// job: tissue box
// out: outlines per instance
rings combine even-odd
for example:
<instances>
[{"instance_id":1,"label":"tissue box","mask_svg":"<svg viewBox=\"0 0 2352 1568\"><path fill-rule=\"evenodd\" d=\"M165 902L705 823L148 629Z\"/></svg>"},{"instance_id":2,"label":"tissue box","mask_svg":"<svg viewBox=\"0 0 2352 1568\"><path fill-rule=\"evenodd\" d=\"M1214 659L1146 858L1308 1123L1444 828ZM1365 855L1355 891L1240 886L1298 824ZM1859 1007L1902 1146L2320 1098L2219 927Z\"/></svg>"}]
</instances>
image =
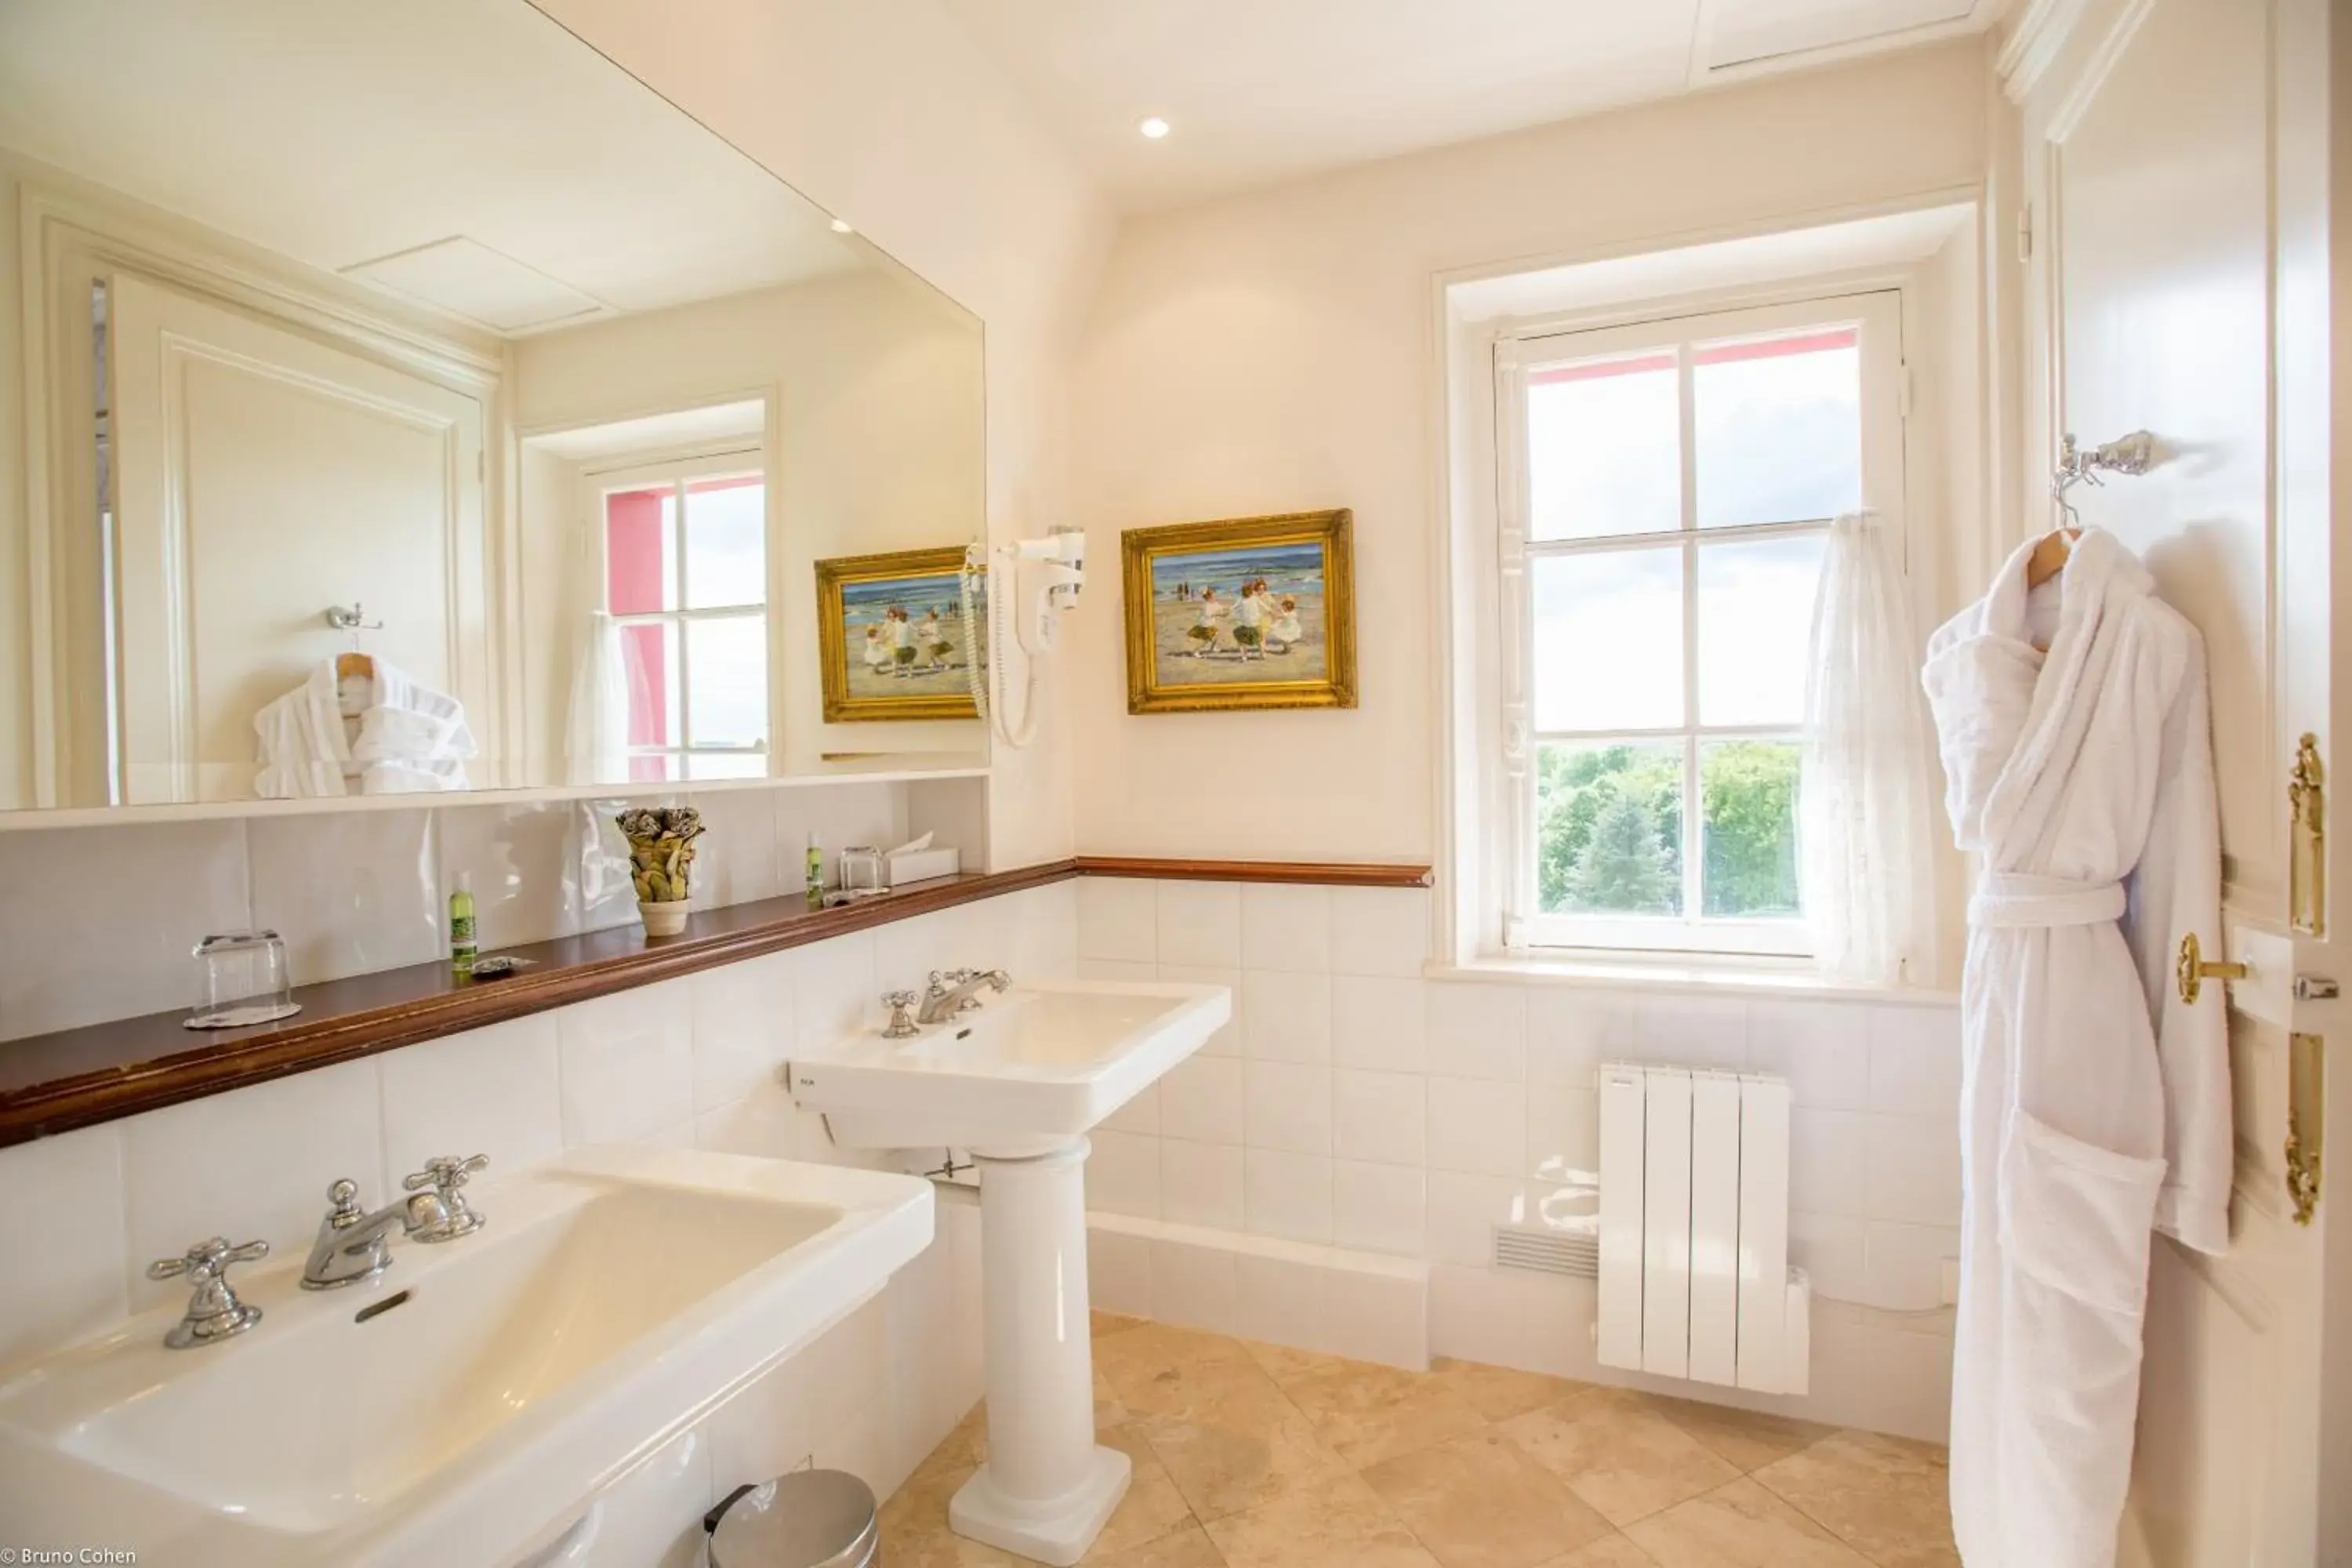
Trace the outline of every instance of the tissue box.
<instances>
[{"instance_id":1,"label":"tissue box","mask_svg":"<svg viewBox=\"0 0 2352 1568\"><path fill-rule=\"evenodd\" d=\"M934 847L926 849L891 854L887 859L885 875L888 886L895 887L957 874L961 868L960 851L954 847Z\"/></svg>"}]
</instances>

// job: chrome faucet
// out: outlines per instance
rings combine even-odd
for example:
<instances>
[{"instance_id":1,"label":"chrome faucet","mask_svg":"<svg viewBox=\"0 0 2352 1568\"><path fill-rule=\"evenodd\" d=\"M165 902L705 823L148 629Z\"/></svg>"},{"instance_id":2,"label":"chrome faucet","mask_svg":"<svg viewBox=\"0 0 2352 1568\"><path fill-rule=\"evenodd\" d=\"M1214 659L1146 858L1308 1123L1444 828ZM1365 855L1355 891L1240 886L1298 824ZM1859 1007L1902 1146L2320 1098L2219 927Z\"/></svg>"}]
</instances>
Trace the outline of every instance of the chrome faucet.
<instances>
[{"instance_id":1,"label":"chrome faucet","mask_svg":"<svg viewBox=\"0 0 2352 1568\"><path fill-rule=\"evenodd\" d=\"M982 971L961 969L948 971L933 971L916 1022L927 1026L981 1005L975 993L983 984L1001 995L1012 984L1010 973L1001 969Z\"/></svg>"},{"instance_id":2,"label":"chrome faucet","mask_svg":"<svg viewBox=\"0 0 2352 1568\"><path fill-rule=\"evenodd\" d=\"M469 1205L460 1191L472 1173L488 1166L486 1155L469 1157L438 1156L428 1161L425 1170L404 1178L403 1188L411 1194L371 1214L358 1205L356 1184L348 1179L336 1180L328 1190L330 1210L322 1221L299 1283L308 1290L333 1289L373 1279L391 1265L388 1234L397 1225L411 1240L429 1244L455 1240L481 1227L486 1218Z\"/></svg>"},{"instance_id":3,"label":"chrome faucet","mask_svg":"<svg viewBox=\"0 0 2352 1568\"><path fill-rule=\"evenodd\" d=\"M254 1326L263 1316L261 1309L242 1302L225 1277L229 1265L264 1258L269 1249L267 1242L259 1239L233 1247L224 1237L215 1237L192 1246L182 1258L158 1259L147 1268L146 1277L156 1281L184 1277L192 1286L192 1298L181 1320L168 1331L163 1343L175 1350L207 1344L236 1335Z\"/></svg>"}]
</instances>

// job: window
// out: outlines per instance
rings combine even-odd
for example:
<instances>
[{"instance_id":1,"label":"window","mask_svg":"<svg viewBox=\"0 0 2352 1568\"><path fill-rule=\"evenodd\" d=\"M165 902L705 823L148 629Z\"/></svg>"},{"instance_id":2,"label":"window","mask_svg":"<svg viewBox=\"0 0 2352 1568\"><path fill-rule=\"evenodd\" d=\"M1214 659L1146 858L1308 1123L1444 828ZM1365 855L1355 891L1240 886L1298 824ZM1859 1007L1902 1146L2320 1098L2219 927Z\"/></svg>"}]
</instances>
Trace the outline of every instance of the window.
<instances>
[{"instance_id":1,"label":"window","mask_svg":"<svg viewBox=\"0 0 2352 1568\"><path fill-rule=\"evenodd\" d=\"M1894 512L1900 494L1899 318L1892 293L1591 331L1523 334L1498 343L1507 911L1508 945L1801 953L1809 947L1797 880L1797 804L1810 626L1829 519L1866 506Z\"/></svg>"},{"instance_id":2,"label":"window","mask_svg":"<svg viewBox=\"0 0 2352 1568\"><path fill-rule=\"evenodd\" d=\"M606 608L617 623L627 695L626 734L631 780L651 782L764 775L770 732L767 617L766 488L756 454L733 454L596 478Z\"/></svg>"}]
</instances>

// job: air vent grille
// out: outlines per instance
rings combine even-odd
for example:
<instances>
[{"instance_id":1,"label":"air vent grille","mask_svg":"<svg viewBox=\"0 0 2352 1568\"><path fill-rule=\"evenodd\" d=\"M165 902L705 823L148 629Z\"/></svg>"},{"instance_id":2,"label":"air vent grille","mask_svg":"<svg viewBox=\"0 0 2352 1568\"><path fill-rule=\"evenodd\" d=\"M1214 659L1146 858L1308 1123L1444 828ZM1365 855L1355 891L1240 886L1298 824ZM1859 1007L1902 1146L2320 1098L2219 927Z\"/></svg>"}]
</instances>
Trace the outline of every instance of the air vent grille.
<instances>
[{"instance_id":1,"label":"air vent grille","mask_svg":"<svg viewBox=\"0 0 2352 1568\"><path fill-rule=\"evenodd\" d=\"M1598 1279L1598 1236L1590 1229L1564 1229L1548 1226L1496 1225L1493 1233L1493 1261L1499 1267L1583 1279Z\"/></svg>"}]
</instances>

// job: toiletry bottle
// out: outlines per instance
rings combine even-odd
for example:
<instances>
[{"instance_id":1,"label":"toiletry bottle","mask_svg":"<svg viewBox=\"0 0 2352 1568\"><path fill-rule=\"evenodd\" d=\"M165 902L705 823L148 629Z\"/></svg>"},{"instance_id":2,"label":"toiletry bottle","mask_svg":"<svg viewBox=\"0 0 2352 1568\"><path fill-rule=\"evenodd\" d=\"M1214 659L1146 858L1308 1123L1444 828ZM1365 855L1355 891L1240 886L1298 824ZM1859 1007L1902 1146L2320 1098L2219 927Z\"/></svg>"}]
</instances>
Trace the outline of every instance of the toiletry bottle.
<instances>
[{"instance_id":1,"label":"toiletry bottle","mask_svg":"<svg viewBox=\"0 0 2352 1568\"><path fill-rule=\"evenodd\" d=\"M456 875L455 887L449 900L450 956L455 975L461 979L471 979L478 952L476 928L476 908L468 873L460 872Z\"/></svg>"},{"instance_id":2,"label":"toiletry bottle","mask_svg":"<svg viewBox=\"0 0 2352 1568\"><path fill-rule=\"evenodd\" d=\"M824 858L820 843L815 832L808 834L806 852L806 898L809 908L815 909L823 907L824 894Z\"/></svg>"}]
</instances>

